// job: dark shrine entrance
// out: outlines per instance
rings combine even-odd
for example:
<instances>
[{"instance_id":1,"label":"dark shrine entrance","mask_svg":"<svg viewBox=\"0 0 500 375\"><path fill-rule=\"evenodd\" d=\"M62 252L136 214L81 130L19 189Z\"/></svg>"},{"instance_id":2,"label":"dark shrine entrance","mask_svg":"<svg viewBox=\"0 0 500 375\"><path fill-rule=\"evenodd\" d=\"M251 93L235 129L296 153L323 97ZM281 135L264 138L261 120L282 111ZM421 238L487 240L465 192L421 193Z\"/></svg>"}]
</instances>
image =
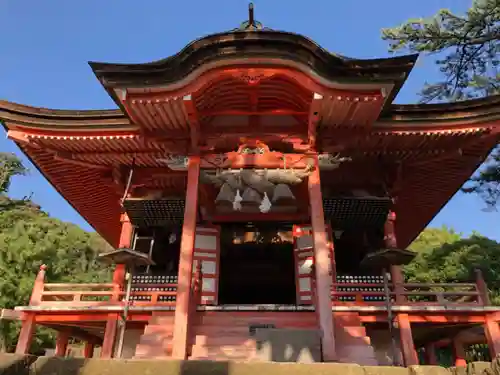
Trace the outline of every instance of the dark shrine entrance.
<instances>
[{"instance_id":1,"label":"dark shrine entrance","mask_svg":"<svg viewBox=\"0 0 500 375\"><path fill-rule=\"evenodd\" d=\"M222 225L219 291L219 304L281 304L294 305L296 300L295 272L291 226L281 226L274 223L260 223L256 225L246 224L237 225Z\"/></svg>"}]
</instances>

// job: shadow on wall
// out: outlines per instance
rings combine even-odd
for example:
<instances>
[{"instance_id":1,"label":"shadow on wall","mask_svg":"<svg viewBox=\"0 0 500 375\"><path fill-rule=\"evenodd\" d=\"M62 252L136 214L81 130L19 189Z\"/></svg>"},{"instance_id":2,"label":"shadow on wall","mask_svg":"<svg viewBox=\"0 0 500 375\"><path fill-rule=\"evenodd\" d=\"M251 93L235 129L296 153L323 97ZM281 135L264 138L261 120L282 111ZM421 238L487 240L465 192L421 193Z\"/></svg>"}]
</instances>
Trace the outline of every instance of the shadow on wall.
<instances>
[{"instance_id":1,"label":"shadow on wall","mask_svg":"<svg viewBox=\"0 0 500 375\"><path fill-rule=\"evenodd\" d=\"M321 346L319 333L315 330L291 330L257 329L255 335L257 342L257 359L263 361L281 362L302 363L308 363L321 362Z\"/></svg>"}]
</instances>

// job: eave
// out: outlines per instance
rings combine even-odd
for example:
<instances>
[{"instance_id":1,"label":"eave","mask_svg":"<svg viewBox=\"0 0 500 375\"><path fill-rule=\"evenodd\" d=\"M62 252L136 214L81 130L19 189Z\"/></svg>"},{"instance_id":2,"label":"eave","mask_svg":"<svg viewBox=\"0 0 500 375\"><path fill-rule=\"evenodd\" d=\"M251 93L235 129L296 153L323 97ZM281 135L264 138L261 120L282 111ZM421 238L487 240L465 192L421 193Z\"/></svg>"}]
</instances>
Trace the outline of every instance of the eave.
<instances>
[{"instance_id":1,"label":"eave","mask_svg":"<svg viewBox=\"0 0 500 375\"><path fill-rule=\"evenodd\" d=\"M0 115L10 136L68 202L110 243L115 243L119 234L120 193L107 179L113 165L128 165L134 156L143 166L159 167L153 160L168 151L164 144L160 149L144 140L138 126L134 124L119 110L90 111L86 110L54 110L38 108L0 101ZM369 130L370 142L364 144L368 157L373 152L389 160L402 160L408 172L400 189L401 194L398 200L399 220L403 223L398 230L402 245L408 245L433 218L480 164L499 140L500 118L500 96L458 103L425 105L392 105L389 112L381 117ZM353 140L346 129L326 128L326 139L340 140L341 135ZM421 148L420 161L411 156ZM405 160L406 150L410 158ZM88 204L91 195L93 204ZM377 147L380 141L384 146ZM415 201L420 202L416 208Z\"/></svg>"},{"instance_id":2,"label":"eave","mask_svg":"<svg viewBox=\"0 0 500 375\"><path fill-rule=\"evenodd\" d=\"M47 131L60 131L60 130L77 132L81 131L85 132L92 131L130 131L137 128L131 123L127 116L119 109L99 110L70 110L52 109L23 105L3 100L0 100L0 120L2 120L7 124L9 129L13 130L17 125L26 128Z\"/></svg>"},{"instance_id":3,"label":"eave","mask_svg":"<svg viewBox=\"0 0 500 375\"><path fill-rule=\"evenodd\" d=\"M351 59L331 53L306 37L291 33L267 30L253 31L243 31L239 30L211 35L195 41L173 56L153 62L138 64L118 64L91 62L89 63L97 77L120 107L119 90L133 89L172 90L169 87L194 75L197 70L227 65L236 66L246 66L253 65L261 67L294 66L322 79L339 85L362 86L371 85L388 87L386 103L391 103L411 71L418 56L412 55L379 59Z\"/></svg>"},{"instance_id":4,"label":"eave","mask_svg":"<svg viewBox=\"0 0 500 375\"><path fill-rule=\"evenodd\" d=\"M391 105L386 113L377 122L377 126L409 127L413 126L417 127L434 126L435 128L444 127L460 127L471 126L477 124L486 124L493 123L500 120L500 95L497 95L488 97L468 100L460 102L431 104L419 104Z\"/></svg>"}]
</instances>

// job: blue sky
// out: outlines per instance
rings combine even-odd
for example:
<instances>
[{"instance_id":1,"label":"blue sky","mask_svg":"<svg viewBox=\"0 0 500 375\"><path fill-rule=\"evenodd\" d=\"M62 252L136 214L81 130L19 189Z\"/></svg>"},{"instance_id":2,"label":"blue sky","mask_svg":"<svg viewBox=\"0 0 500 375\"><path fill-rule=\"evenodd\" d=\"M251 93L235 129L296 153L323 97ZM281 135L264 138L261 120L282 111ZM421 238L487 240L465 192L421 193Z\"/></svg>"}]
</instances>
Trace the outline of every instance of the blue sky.
<instances>
[{"instance_id":1,"label":"blue sky","mask_svg":"<svg viewBox=\"0 0 500 375\"><path fill-rule=\"evenodd\" d=\"M247 18L248 0L181 1L93 0L78 1L58 0L43 1L27 0L5 0L0 2L0 22L2 33L0 65L0 98L25 104L52 108L75 109L90 109L113 108L114 104L92 74L86 61L119 62L147 62L174 54L191 41L207 34L231 29ZM471 4L471 0L351 0L345 1L323 0L296 1L274 0L255 0L255 15L264 25L275 29L295 32L311 38L330 51L354 57L371 58L387 56L387 44L380 39L380 28L398 25L406 19L432 16L440 7L463 13ZM487 236L500 240L498 225L499 213L481 212L482 202L476 197L457 194L430 225L448 225L465 234L475 230ZM33 194L34 200L53 216L90 228L27 161L31 170L30 177L15 179L11 192L16 197ZM417 93L424 82L436 80L439 76L431 58L422 58L417 65L396 101L400 103L412 103L418 100ZM0 141L0 150L21 154L12 142L2 137Z\"/></svg>"}]
</instances>

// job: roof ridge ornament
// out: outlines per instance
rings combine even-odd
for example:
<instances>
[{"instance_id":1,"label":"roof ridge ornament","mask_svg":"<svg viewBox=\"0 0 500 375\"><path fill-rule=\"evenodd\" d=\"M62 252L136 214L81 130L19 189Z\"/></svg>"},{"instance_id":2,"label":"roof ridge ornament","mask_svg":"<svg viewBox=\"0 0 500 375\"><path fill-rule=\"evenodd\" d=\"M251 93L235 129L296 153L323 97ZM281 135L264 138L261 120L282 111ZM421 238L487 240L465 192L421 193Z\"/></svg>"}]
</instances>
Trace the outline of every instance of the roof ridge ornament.
<instances>
[{"instance_id":1,"label":"roof ridge ornament","mask_svg":"<svg viewBox=\"0 0 500 375\"><path fill-rule=\"evenodd\" d=\"M248 20L241 23L239 28L235 29L235 31L250 31L265 30L269 30L268 28L264 28L262 24L254 18L254 4L250 1L248 8Z\"/></svg>"}]
</instances>

